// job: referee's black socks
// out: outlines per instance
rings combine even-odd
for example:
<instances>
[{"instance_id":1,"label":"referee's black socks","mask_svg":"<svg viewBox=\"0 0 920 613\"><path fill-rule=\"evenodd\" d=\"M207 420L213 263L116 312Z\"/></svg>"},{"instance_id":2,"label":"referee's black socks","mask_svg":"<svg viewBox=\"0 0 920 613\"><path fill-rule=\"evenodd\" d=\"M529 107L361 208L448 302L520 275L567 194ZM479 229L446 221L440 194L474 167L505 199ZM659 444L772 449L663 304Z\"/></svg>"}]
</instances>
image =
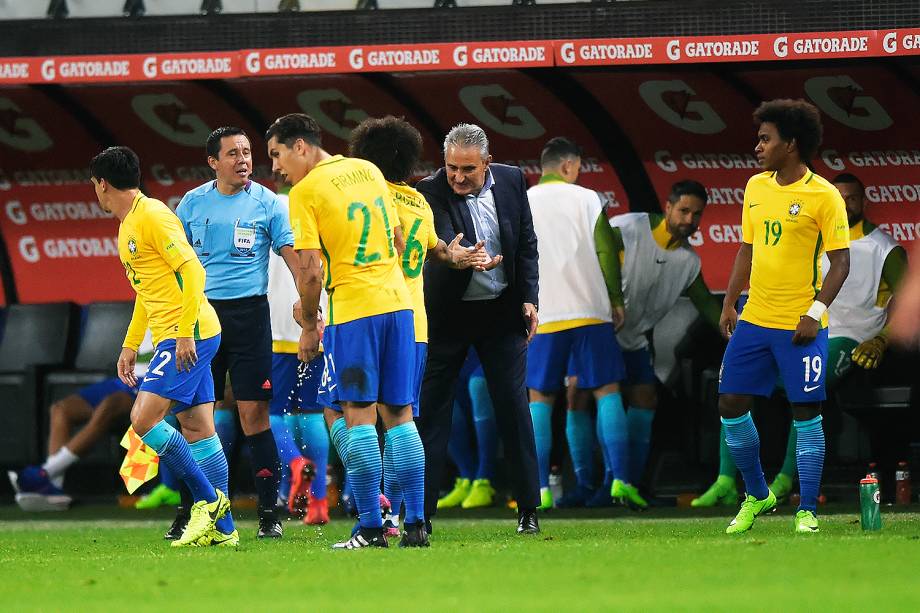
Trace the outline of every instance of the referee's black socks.
<instances>
[{"instance_id":1,"label":"referee's black socks","mask_svg":"<svg viewBox=\"0 0 920 613\"><path fill-rule=\"evenodd\" d=\"M277 501L281 470L276 444L271 429L245 437L250 453L255 485L258 497L258 507L261 516L263 510L273 510Z\"/></svg>"}]
</instances>

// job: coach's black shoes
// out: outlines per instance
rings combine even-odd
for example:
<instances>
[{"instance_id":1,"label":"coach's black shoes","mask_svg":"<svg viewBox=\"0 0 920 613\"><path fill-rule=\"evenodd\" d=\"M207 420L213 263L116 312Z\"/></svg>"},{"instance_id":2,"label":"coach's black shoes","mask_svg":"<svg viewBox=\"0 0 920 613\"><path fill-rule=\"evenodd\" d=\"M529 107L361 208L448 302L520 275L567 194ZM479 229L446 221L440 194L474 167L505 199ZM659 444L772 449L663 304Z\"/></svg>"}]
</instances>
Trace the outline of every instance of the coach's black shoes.
<instances>
[{"instance_id":1,"label":"coach's black shoes","mask_svg":"<svg viewBox=\"0 0 920 613\"><path fill-rule=\"evenodd\" d=\"M360 527L354 535L346 541L333 544L331 549L338 550L347 550L377 547L384 548L389 547L382 528L368 528Z\"/></svg>"},{"instance_id":2,"label":"coach's black shoes","mask_svg":"<svg viewBox=\"0 0 920 613\"><path fill-rule=\"evenodd\" d=\"M404 524L405 529L399 544L399 548L418 547L429 547L430 545L428 534L425 523L422 519L412 524Z\"/></svg>"},{"instance_id":3,"label":"coach's black shoes","mask_svg":"<svg viewBox=\"0 0 920 613\"><path fill-rule=\"evenodd\" d=\"M281 538L283 533L283 526L274 509L259 509L259 526L257 534L257 539L277 538Z\"/></svg>"},{"instance_id":4,"label":"coach's black shoes","mask_svg":"<svg viewBox=\"0 0 920 613\"><path fill-rule=\"evenodd\" d=\"M518 521L517 534L538 534L540 530L535 509L529 509L527 510L519 510L518 517Z\"/></svg>"},{"instance_id":5,"label":"coach's black shoes","mask_svg":"<svg viewBox=\"0 0 920 613\"><path fill-rule=\"evenodd\" d=\"M180 539L190 519L189 510L183 506L178 506L176 516L172 524L163 537L166 540L174 541Z\"/></svg>"}]
</instances>

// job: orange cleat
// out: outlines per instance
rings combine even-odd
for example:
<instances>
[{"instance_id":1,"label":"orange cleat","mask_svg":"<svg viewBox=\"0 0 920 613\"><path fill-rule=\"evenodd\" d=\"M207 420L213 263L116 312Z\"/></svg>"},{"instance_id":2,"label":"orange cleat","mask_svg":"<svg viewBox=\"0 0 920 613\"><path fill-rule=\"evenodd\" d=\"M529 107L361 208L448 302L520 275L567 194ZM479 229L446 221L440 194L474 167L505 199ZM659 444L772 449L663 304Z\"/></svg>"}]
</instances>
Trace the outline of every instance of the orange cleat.
<instances>
[{"instance_id":1,"label":"orange cleat","mask_svg":"<svg viewBox=\"0 0 920 613\"><path fill-rule=\"evenodd\" d=\"M309 494L309 499L306 516L304 518L304 525L326 525L329 521L328 502L326 498L318 499Z\"/></svg>"},{"instance_id":2,"label":"orange cleat","mask_svg":"<svg viewBox=\"0 0 920 613\"><path fill-rule=\"evenodd\" d=\"M315 477L315 468L314 464L304 457L300 456L293 459L290 463L291 475L291 485L288 498L288 510L291 515L297 517L303 517L307 511L309 494L312 481Z\"/></svg>"}]
</instances>

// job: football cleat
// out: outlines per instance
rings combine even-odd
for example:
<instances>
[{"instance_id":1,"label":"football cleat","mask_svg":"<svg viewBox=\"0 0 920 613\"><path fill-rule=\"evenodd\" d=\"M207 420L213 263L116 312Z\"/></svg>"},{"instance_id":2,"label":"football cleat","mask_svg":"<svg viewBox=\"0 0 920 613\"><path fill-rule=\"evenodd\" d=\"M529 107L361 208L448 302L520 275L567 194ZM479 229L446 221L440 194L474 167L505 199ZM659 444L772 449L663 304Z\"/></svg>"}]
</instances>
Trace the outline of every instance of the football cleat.
<instances>
[{"instance_id":1,"label":"football cleat","mask_svg":"<svg viewBox=\"0 0 920 613\"><path fill-rule=\"evenodd\" d=\"M458 477L455 482L454 488L447 494L437 501L437 509L453 508L461 505L470 493L471 489L471 480Z\"/></svg>"},{"instance_id":2,"label":"football cleat","mask_svg":"<svg viewBox=\"0 0 920 613\"><path fill-rule=\"evenodd\" d=\"M473 481L468 494L463 500L461 504L461 508L466 509L488 507L492 506L494 501L495 489L492 487L489 479L477 479Z\"/></svg>"},{"instance_id":3,"label":"football cleat","mask_svg":"<svg viewBox=\"0 0 920 613\"><path fill-rule=\"evenodd\" d=\"M171 541L178 540L182 535L189 520L188 512L184 507L180 506L177 509L177 514L172 524L165 534L163 538Z\"/></svg>"},{"instance_id":4,"label":"football cleat","mask_svg":"<svg viewBox=\"0 0 920 613\"><path fill-rule=\"evenodd\" d=\"M231 547L237 547L239 544L239 535L238 530L233 530L231 534L226 534L215 528L214 528L199 539L194 545L204 547L212 546Z\"/></svg>"},{"instance_id":5,"label":"football cleat","mask_svg":"<svg viewBox=\"0 0 920 613\"><path fill-rule=\"evenodd\" d=\"M768 494L767 498L759 500L750 495L747 495L736 516L726 529L726 534L736 534L745 532L751 529L756 518L761 515L772 511L776 505L776 497L774 493L768 490Z\"/></svg>"},{"instance_id":6,"label":"football cleat","mask_svg":"<svg viewBox=\"0 0 920 613\"><path fill-rule=\"evenodd\" d=\"M312 482L316 475L314 464L302 456L298 456L290 462L291 478L291 485L288 497L288 511L292 517L303 517L307 510L309 499L309 492Z\"/></svg>"},{"instance_id":7,"label":"football cleat","mask_svg":"<svg viewBox=\"0 0 920 613\"><path fill-rule=\"evenodd\" d=\"M738 499L738 493L734 478L724 475L720 475L714 483L701 495L691 501L691 507L698 508L705 508L717 506L736 506Z\"/></svg>"},{"instance_id":8,"label":"football cleat","mask_svg":"<svg viewBox=\"0 0 920 613\"><path fill-rule=\"evenodd\" d=\"M191 509L189 520L181 537L171 543L172 547L194 546L197 541L215 527L216 522L227 514L230 508L230 500L218 489L216 493L217 497L215 501L209 502L202 500L195 502Z\"/></svg>"},{"instance_id":9,"label":"football cleat","mask_svg":"<svg viewBox=\"0 0 920 613\"><path fill-rule=\"evenodd\" d=\"M384 548L388 547L387 540L383 533L382 528L359 528L355 534L346 541L333 544L331 549L338 550L348 550L364 548Z\"/></svg>"},{"instance_id":10,"label":"football cleat","mask_svg":"<svg viewBox=\"0 0 920 613\"><path fill-rule=\"evenodd\" d=\"M809 534L819 532L818 521L816 516L813 512L803 509L797 512L794 519L794 532L800 534Z\"/></svg>"},{"instance_id":11,"label":"football cleat","mask_svg":"<svg viewBox=\"0 0 920 613\"><path fill-rule=\"evenodd\" d=\"M783 473L778 473L768 488L773 492L777 499L777 504L783 504L787 502L790 494L792 493L793 483L793 478Z\"/></svg>"},{"instance_id":12,"label":"football cleat","mask_svg":"<svg viewBox=\"0 0 920 613\"><path fill-rule=\"evenodd\" d=\"M60 511L67 510L72 502L72 498L51 482L46 471L39 466L29 466L18 472L8 470L8 477L15 493L15 500L22 510L29 512Z\"/></svg>"},{"instance_id":13,"label":"football cleat","mask_svg":"<svg viewBox=\"0 0 920 613\"><path fill-rule=\"evenodd\" d=\"M397 515L387 514L384 519L383 527L385 536L388 537L399 537L401 533L399 527L399 518Z\"/></svg>"},{"instance_id":14,"label":"football cleat","mask_svg":"<svg viewBox=\"0 0 920 613\"><path fill-rule=\"evenodd\" d=\"M422 519L412 524L406 524L402 537L399 543L399 548L424 547L430 547L429 538L425 523Z\"/></svg>"},{"instance_id":15,"label":"football cleat","mask_svg":"<svg viewBox=\"0 0 920 613\"><path fill-rule=\"evenodd\" d=\"M311 494L308 498L307 512L304 521L304 525L323 525L330 522L328 507L328 503L326 498L316 499Z\"/></svg>"},{"instance_id":16,"label":"football cleat","mask_svg":"<svg viewBox=\"0 0 920 613\"><path fill-rule=\"evenodd\" d=\"M615 479L611 486L610 494L612 499L617 500L634 510L644 510L648 508L648 503L639 493L636 487L621 480Z\"/></svg>"},{"instance_id":17,"label":"football cleat","mask_svg":"<svg viewBox=\"0 0 920 613\"><path fill-rule=\"evenodd\" d=\"M283 534L283 525L273 509L259 509L259 525L257 535L257 539L270 539L281 538Z\"/></svg>"},{"instance_id":18,"label":"football cleat","mask_svg":"<svg viewBox=\"0 0 920 613\"><path fill-rule=\"evenodd\" d=\"M143 510L157 508L161 506L174 506L180 504L180 493L161 483L146 495L139 499L135 504L135 509Z\"/></svg>"}]
</instances>

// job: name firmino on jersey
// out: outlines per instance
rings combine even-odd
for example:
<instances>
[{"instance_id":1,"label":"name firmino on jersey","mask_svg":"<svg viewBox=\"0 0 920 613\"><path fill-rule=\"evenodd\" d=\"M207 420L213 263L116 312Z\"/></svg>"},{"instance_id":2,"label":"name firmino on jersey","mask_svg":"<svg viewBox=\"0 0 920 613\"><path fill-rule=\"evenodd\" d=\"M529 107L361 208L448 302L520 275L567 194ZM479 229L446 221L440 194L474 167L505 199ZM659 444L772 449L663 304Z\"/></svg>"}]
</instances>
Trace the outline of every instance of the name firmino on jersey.
<instances>
[{"instance_id":1,"label":"name firmino on jersey","mask_svg":"<svg viewBox=\"0 0 920 613\"><path fill-rule=\"evenodd\" d=\"M342 192L347 187L363 183L373 182L374 176L369 169L360 169L333 177L330 182L338 189Z\"/></svg>"}]
</instances>

